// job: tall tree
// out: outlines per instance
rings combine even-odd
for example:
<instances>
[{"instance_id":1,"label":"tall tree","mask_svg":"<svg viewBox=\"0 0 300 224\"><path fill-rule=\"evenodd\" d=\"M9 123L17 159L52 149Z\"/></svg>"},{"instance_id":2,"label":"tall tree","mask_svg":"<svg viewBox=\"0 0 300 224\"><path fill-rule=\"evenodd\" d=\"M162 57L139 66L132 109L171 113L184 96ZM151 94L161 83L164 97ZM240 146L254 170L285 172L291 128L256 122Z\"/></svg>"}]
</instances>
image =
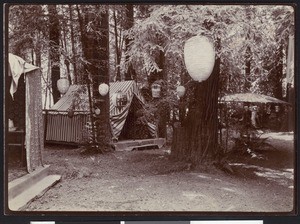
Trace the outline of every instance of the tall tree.
<instances>
[{"instance_id":1,"label":"tall tree","mask_svg":"<svg viewBox=\"0 0 300 224\"><path fill-rule=\"evenodd\" d=\"M84 57L86 62L84 66L87 73L86 80L87 84L92 86L92 99L90 93L90 104L92 108L91 112L92 128L97 127L94 131L96 135L93 149L100 152L105 149L108 145L110 137L109 102L109 95L104 96L104 97L99 94L98 89L99 84L104 83L109 83L108 62L109 57L108 46L109 41L108 38L108 11L106 6L92 5L80 5L81 11L77 5L77 11L80 23L81 39ZM93 114L96 108L100 109L101 113L100 115Z\"/></svg>"},{"instance_id":2,"label":"tall tree","mask_svg":"<svg viewBox=\"0 0 300 224\"><path fill-rule=\"evenodd\" d=\"M133 27L134 23L134 5L131 4L127 4L126 7L126 18L125 29L128 30ZM130 63L129 62L128 67L125 73L125 80L129 80L136 79L136 73L134 68L133 67L132 63ZM130 43L132 40L127 35L125 38L125 50L126 52L129 47ZM126 55L126 59L125 60L127 61L129 57L130 56Z\"/></svg>"},{"instance_id":3,"label":"tall tree","mask_svg":"<svg viewBox=\"0 0 300 224\"><path fill-rule=\"evenodd\" d=\"M60 98L60 93L57 86L57 82L60 78L60 26L56 5L50 5L48 6L49 14L49 44L50 50L49 55L50 53L51 71L51 76L52 88L53 100L55 104Z\"/></svg>"},{"instance_id":4,"label":"tall tree","mask_svg":"<svg viewBox=\"0 0 300 224\"><path fill-rule=\"evenodd\" d=\"M271 48L274 41L274 22L270 17L269 11L275 11L275 6L253 6L249 7L251 18L250 22L246 15L246 6L221 6L177 5L175 6L153 6L148 9L149 17L144 17L134 25L131 33L134 40L130 47L130 60L143 65L138 67L140 74L148 75L160 71L161 67L155 57L160 51L164 52L165 58L180 58L181 64L174 60L174 64L165 69L169 80L171 75L178 78L170 68L178 64L184 65L182 59L183 43L190 37L196 35L202 35L210 37L214 42L217 54L214 70L210 78L201 84L190 83L187 87L186 98L182 101L185 105L187 115L181 131L179 131L173 143L172 154L178 158L189 161L196 165L204 161L211 163L222 154L222 150L217 144L217 130L218 90L220 73L223 74L222 81L226 78L230 88L222 88L223 91L238 92L244 91L243 87L246 80L242 79L245 74L245 57L248 65L247 76L250 91L261 91L255 87L257 82L266 73L262 65L262 60ZM162 42L157 42L157 35L167 38ZM264 52L260 49L269 49Z\"/></svg>"}]
</instances>

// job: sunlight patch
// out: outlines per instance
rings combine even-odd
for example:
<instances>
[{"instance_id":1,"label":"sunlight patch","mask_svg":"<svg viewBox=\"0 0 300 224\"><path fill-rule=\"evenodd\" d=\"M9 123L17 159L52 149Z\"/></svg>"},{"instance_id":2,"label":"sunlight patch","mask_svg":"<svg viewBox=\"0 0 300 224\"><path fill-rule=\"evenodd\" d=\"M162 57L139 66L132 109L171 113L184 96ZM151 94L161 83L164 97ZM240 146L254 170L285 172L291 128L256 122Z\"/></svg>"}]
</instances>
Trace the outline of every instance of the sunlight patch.
<instances>
[{"instance_id":1,"label":"sunlight patch","mask_svg":"<svg viewBox=\"0 0 300 224\"><path fill-rule=\"evenodd\" d=\"M230 188L223 187L220 189L231 192L235 192L236 191Z\"/></svg>"},{"instance_id":2,"label":"sunlight patch","mask_svg":"<svg viewBox=\"0 0 300 224\"><path fill-rule=\"evenodd\" d=\"M192 200L198 197L205 197L205 195L199 193L189 192L183 192L183 196L187 197L188 199Z\"/></svg>"}]
</instances>

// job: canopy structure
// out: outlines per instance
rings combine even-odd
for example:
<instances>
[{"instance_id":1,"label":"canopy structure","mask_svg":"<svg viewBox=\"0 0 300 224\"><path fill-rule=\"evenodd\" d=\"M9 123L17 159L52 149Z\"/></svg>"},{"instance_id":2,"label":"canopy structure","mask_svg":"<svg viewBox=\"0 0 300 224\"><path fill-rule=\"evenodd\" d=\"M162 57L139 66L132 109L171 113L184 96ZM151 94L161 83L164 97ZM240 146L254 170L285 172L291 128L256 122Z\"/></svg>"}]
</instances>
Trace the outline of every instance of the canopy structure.
<instances>
[{"instance_id":1,"label":"canopy structure","mask_svg":"<svg viewBox=\"0 0 300 224\"><path fill-rule=\"evenodd\" d=\"M48 141L80 143L83 129L86 124L89 120L90 109L87 90L87 86L83 85L71 85L66 94L54 105L47 112L46 124L47 124L46 140ZM131 80L129 81L111 82L109 91L110 99L110 113L111 133L115 139L125 138L129 138L128 133L135 129L136 133L140 127L136 123L137 115L136 114L137 110L142 109L144 104L144 100L139 90L135 81ZM127 95L128 103L123 108L117 108L113 103L112 97L114 93L119 91L121 91ZM147 131L150 137L156 137L156 126L150 123L147 123ZM67 112L72 106L75 114L72 118L68 117ZM130 136L134 136L133 132Z\"/></svg>"},{"instance_id":2,"label":"canopy structure","mask_svg":"<svg viewBox=\"0 0 300 224\"><path fill-rule=\"evenodd\" d=\"M24 118L25 127L20 128L19 132L24 132L23 128L25 128L26 159L28 172L31 172L43 165L42 162L42 153L44 145L43 130L42 109L41 76L41 72L39 68L30 64L25 62L22 58L12 54L9 54L8 67L8 80L11 79L9 90L6 99L7 112L9 113L12 109L17 108L16 113L21 113L24 111ZM21 84L18 82L23 74L25 85L22 82L23 88L18 88ZM22 100L14 99L14 95L22 95L24 96ZM18 132L10 129L8 134L12 135ZM10 114L6 114L6 118L11 117L12 120L16 118ZM20 93L16 94L19 89Z\"/></svg>"},{"instance_id":3,"label":"canopy structure","mask_svg":"<svg viewBox=\"0 0 300 224\"><path fill-rule=\"evenodd\" d=\"M253 93L240 93L236 94L228 95L222 97L220 101L221 102L238 102L257 103L269 103L282 104L289 105L289 103L285 101L280 100L276 98L265 95Z\"/></svg>"}]
</instances>

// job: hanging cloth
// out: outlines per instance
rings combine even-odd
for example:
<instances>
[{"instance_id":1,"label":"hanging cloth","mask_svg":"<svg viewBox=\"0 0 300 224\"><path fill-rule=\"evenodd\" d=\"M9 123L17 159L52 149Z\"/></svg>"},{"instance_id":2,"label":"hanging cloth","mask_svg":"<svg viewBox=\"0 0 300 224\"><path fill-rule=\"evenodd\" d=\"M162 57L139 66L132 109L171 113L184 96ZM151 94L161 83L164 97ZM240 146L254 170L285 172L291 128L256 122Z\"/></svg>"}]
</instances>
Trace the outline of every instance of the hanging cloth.
<instances>
[{"instance_id":1,"label":"hanging cloth","mask_svg":"<svg viewBox=\"0 0 300 224\"><path fill-rule=\"evenodd\" d=\"M17 91L18 83L19 79L21 75L24 71L25 63L26 63L23 59L19 57L9 53L9 76L12 76L12 82L10 88L10 93L13 99L13 94Z\"/></svg>"},{"instance_id":2,"label":"hanging cloth","mask_svg":"<svg viewBox=\"0 0 300 224\"><path fill-rule=\"evenodd\" d=\"M25 73L24 74L37 69L39 68L35 66L28 63L26 63L26 61L20 57L9 53L9 60L8 75L11 76L12 76L12 82L10 88L10 93L13 99L13 94L17 91L19 79L20 79L21 74Z\"/></svg>"}]
</instances>

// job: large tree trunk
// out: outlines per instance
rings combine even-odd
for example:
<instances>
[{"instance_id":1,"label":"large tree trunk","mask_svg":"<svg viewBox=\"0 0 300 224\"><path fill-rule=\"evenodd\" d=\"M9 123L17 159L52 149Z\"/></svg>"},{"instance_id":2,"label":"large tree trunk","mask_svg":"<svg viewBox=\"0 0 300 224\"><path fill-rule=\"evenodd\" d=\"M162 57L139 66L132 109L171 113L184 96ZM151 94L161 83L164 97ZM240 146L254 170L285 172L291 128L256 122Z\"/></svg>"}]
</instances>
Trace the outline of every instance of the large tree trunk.
<instances>
[{"instance_id":1,"label":"large tree trunk","mask_svg":"<svg viewBox=\"0 0 300 224\"><path fill-rule=\"evenodd\" d=\"M58 15L55 5L49 5L49 14L50 20L49 18L50 24L49 32L50 48L50 52L51 70L51 74L52 90L54 105L60 98L60 93L57 87L57 82L60 78L60 65L59 67L60 61L59 45L60 35L60 31Z\"/></svg>"},{"instance_id":2,"label":"large tree trunk","mask_svg":"<svg viewBox=\"0 0 300 224\"><path fill-rule=\"evenodd\" d=\"M97 127L97 142L104 147L108 147L110 140L111 135L110 118L110 111L109 109L110 105L110 101L109 94L102 96L99 94L98 87L101 83L105 83L109 85L109 74L108 70L109 66L109 28L108 13L107 11L101 15L100 23L100 27L101 37L100 39L95 40L95 44L97 44L100 48L97 52L94 48L94 54L99 58L100 66L97 74L93 82L94 97L96 98L95 107L99 107L101 112L100 116L95 118L95 124Z\"/></svg>"},{"instance_id":3,"label":"large tree trunk","mask_svg":"<svg viewBox=\"0 0 300 224\"><path fill-rule=\"evenodd\" d=\"M126 4L126 24L125 29L127 30L131 28L134 24L134 13L133 6L132 4L128 4L127 6ZM126 72L125 73L125 80L136 80L136 74L135 69L134 69L132 64L130 63ZM131 39L127 37L125 37L125 51L128 49ZM126 62L127 61L129 56L127 54L126 58Z\"/></svg>"},{"instance_id":4,"label":"large tree trunk","mask_svg":"<svg viewBox=\"0 0 300 224\"><path fill-rule=\"evenodd\" d=\"M172 155L177 159L191 163L194 165L211 164L218 152L218 85L220 69L220 59L217 59L212 73L208 80L204 81L205 82L195 84L194 95L194 101L189 106L189 111L185 120L180 127L175 127L174 131L172 147Z\"/></svg>"},{"instance_id":5,"label":"large tree trunk","mask_svg":"<svg viewBox=\"0 0 300 224\"><path fill-rule=\"evenodd\" d=\"M91 112L93 112L95 108L99 108L101 112L100 115L91 114L92 124L93 122L92 129L96 128L97 129L92 131L96 134L96 138L94 140L94 144L97 148L98 151L103 152L104 148L108 146L110 139L110 134L109 103L109 93L105 96L101 96L98 91L99 84L104 83L109 84L108 62L109 58L109 54L108 23L108 15L107 11L102 13L98 18L96 14L88 13L85 8L83 8L84 18L79 13L79 18L81 30L81 35L84 57L89 63L85 63L85 70L87 70L90 75L86 80L89 85L91 78L92 84L93 99L90 98L90 104L92 105ZM85 30L86 26L85 25L86 23L93 21L93 32ZM100 12L99 6L94 6L96 11ZM77 12L81 12L77 6Z\"/></svg>"}]
</instances>

